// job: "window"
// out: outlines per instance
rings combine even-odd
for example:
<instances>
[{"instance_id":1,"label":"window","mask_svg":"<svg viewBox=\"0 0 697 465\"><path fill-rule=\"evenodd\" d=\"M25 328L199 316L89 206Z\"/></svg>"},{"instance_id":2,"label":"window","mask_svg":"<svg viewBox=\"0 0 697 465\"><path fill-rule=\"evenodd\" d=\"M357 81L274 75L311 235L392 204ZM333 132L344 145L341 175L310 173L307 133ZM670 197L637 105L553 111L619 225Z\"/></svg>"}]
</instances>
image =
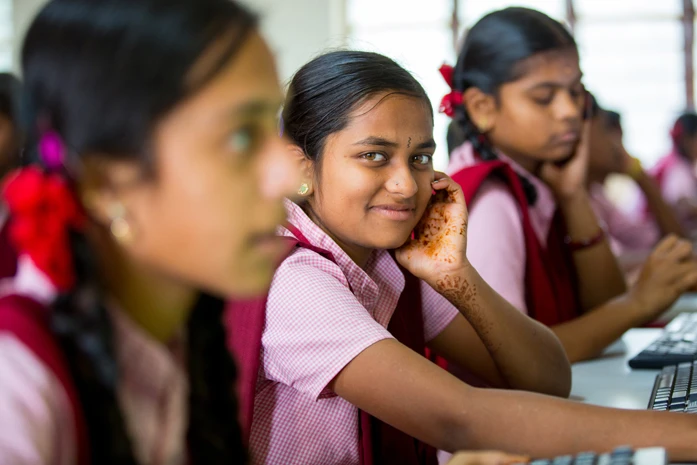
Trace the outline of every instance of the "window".
<instances>
[{"instance_id":1,"label":"window","mask_svg":"<svg viewBox=\"0 0 697 465\"><path fill-rule=\"evenodd\" d=\"M669 148L668 130L676 115L685 109L688 103L686 80L685 28L683 24L683 0L612 0L429 0L346 0L349 46L378 51L394 58L416 75L426 89L435 107L448 89L436 71L443 61L453 64L456 58L453 36L454 27L458 37L486 13L510 6L524 6L537 9L561 21L573 22L575 36L579 46L585 83L604 106L622 113L627 148L649 166ZM442 168L447 162L444 133L449 120L440 114L436 119L435 133L439 147L435 167Z\"/></svg>"},{"instance_id":2,"label":"window","mask_svg":"<svg viewBox=\"0 0 697 465\"><path fill-rule=\"evenodd\" d=\"M0 0L0 72L11 71L13 67L13 34L14 30L13 25L13 15L12 0Z\"/></svg>"}]
</instances>

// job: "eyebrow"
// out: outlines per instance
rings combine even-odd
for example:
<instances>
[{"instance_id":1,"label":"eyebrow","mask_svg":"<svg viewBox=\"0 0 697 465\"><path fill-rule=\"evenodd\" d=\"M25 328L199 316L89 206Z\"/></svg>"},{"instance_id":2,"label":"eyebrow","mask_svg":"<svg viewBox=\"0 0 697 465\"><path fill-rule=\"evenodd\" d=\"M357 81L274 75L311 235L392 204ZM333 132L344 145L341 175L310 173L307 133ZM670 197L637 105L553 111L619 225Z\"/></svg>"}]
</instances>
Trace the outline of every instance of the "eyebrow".
<instances>
[{"instance_id":1,"label":"eyebrow","mask_svg":"<svg viewBox=\"0 0 697 465\"><path fill-rule=\"evenodd\" d=\"M361 140L352 145L375 146L379 146L386 147L395 148L399 147L399 144L393 141L388 140L384 138L380 137L371 136ZM419 149L436 148L436 141L432 138L427 140L416 145L414 149Z\"/></svg>"},{"instance_id":2,"label":"eyebrow","mask_svg":"<svg viewBox=\"0 0 697 465\"><path fill-rule=\"evenodd\" d=\"M527 90L535 90L541 88L563 88L568 86L568 84L558 82L550 81L539 83L531 87ZM571 81L574 85L578 83L582 78L584 74L580 73Z\"/></svg>"},{"instance_id":3,"label":"eyebrow","mask_svg":"<svg viewBox=\"0 0 697 465\"><path fill-rule=\"evenodd\" d=\"M277 101L273 100L253 100L244 103L231 109L227 114L237 117L252 117L270 113L278 113L282 106L283 102L280 100Z\"/></svg>"}]
</instances>

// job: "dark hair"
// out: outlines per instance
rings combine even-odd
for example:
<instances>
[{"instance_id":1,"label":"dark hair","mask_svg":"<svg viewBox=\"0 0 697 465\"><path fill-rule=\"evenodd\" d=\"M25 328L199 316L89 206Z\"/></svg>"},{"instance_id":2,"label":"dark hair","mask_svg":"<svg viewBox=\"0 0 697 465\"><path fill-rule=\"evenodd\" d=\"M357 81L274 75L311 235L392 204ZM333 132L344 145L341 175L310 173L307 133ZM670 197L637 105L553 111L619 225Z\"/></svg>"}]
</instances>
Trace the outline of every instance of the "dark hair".
<instances>
[{"instance_id":1,"label":"dark hair","mask_svg":"<svg viewBox=\"0 0 697 465\"><path fill-rule=\"evenodd\" d=\"M0 73L0 114L6 117L9 121L17 126L19 125L20 105L20 101L22 85L19 79L14 75L10 73Z\"/></svg>"},{"instance_id":2,"label":"dark hair","mask_svg":"<svg viewBox=\"0 0 697 465\"><path fill-rule=\"evenodd\" d=\"M621 132L623 131L620 113L612 110L605 110L605 123L607 128L613 130Z\"/></svg>"},{"instance_id":3,"label":"dark hair","mask_svg":"<svg viewBox=\"0 0 697 465\"><path fill-rule=\"evenodd\" d=\"M224 0L51 0L29 28L22 55L27 100L29 133L34 147L41 132L50 129L59 133L68 149L69 162L79 163L81 157L96 153L110 159L126 159L140 162L146 171L153 169L148 148L154 126L178 103L204 85L230 61L256 25L256 18L234 2ZM75 233L72 240L78 282L73 291L61 296L55 304L53 326L68 360L87 422L92 464L135 464L136 460L116 395L118 375L111 326L99 283L95 257L85 236ZM200 465L242 463L245 457L237 416L237 405L234 395L235 368L226 346L225 332L221 320L223 305L221 301L204 295L199 300L188 321L187 354L190 384L188 443L191 461ZM213 63L206 62L208 68L199 73L200 56L215 52ZM195 66L196 80L190 73Z\"/></svg>"},{"instance_id":4,"label":"dark hair","mask_svg":"<svg viewBox=\"0 0 697 465\"><path fill-rule=\"evenodd\" d=\"M515 81L525 74L526 70L524 61L537 54L564 49L575 49L576 45L574 39L564 26L541 12L526 8L512 7L490 13L482 18L468 31L466 39L459 54L453 77L453 88L461 93L474 86L487 94L498 96L498 91L503 84ZM464 131L466 140L472 143L474 149L483 160L493 160L497 158L496 152L484 135L480 134L475 124L471 121L464 105L458 105L455 109L455 119ZM534 187L525 178L521 178L529 203L534 204L537 195Z\"/></svg>"},{"instance_id":5,"label":"dark hair","mask_svg":"<svg viewBox=\"0 0 697 465\"><path fill-rule=\"evenodd\" d=\"M688 159L687 151L685 149L685 137L694 137L697 133L697 114L693 112L683 112L677 119L671 131L671 137L678 154Z\"/></svg>"},{"instance_id":6,"label":"dark hair","mask_svg":"<svg viewBox=\"0 0 697 465\"><path fill-rule=\"evenodd\" d=\"M317 57L299 69L291 81L282 115L285 134L302 149L308 158L319 162L328 136L345 128L349 121L349 115L358 106L377 93L386 92L397 93L412 96L424 100L433 116L433 111L426 93L417 80L407 71L391 59L376 53L360 51L334 51Z\"/></svg>"}]
</instances>

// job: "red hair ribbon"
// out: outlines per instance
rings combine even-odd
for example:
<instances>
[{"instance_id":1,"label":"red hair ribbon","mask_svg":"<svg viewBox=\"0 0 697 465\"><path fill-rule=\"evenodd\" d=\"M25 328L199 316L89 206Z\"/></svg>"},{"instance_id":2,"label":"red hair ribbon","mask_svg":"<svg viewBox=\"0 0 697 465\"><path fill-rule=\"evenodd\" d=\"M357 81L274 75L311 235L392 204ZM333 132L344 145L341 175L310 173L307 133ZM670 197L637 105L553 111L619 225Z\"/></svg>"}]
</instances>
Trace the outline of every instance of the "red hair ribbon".
<instances>
[{"instance_id":1,"label":"red hair ribbon","mask_svg":"<svg viewBox=\"0 0 697 465\"><path fill-rule=\"evenodd\" d=\"M48 173L35 165L12 172L5 181L3 188L3 196L10 212L9 233L12 244L19 253L27 254L38 268L46 275L59 291L69 291L75 283L75 273L70 242L70 230L79 231L84 227L86 218L66 179L56 173Z\"/></svg>"},{"instance_id":2,"label":"red hair ribbon","mask_svg":"<svg viewBox=\"0 0 697 465\"><path fill-rule=\"evenodd\" d=\"M454 117L455 109L456 107L463 104L464 100L462 92L453 89L453 78L454 70L452 66L444 64L439 69L442 76L450 88L452 90L442 98L439 108L439 112L443 113L450 117Z\"/></svg>"}]
</instances>

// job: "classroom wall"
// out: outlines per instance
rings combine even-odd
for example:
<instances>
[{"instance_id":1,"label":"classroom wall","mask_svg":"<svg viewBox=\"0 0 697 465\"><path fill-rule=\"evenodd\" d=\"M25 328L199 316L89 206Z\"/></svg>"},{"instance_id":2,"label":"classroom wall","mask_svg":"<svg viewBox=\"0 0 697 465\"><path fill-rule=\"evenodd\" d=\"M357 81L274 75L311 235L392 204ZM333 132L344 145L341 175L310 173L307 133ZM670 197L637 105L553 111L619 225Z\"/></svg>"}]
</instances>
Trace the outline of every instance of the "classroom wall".
<instances>
[{"instance_id":1,"label":"classroom wall","mask_svg":"<svg viewBox=\"0 0 697 465\"><path fill-rule=\"evenodd\" d=\"M262 32L268 40L277 57L279 68L279 73L283 82L287 81L299 67L324 50L344 46L345 26L344 16L345 0L242 0L245 4L261 15L262 23Z\"/></svg>"},{"instance_id":2,"label":"classroom wall","mask_svg":"<svg viewBox=\"0 0 697 465\"><path fill-rule=\"evenodd\" d=\"M242 2L261 16L262 22L262 31L276 54L279 66L279 73L283 82L287 81L297 69L314 56L327 48L342 46L344 42L344 16L345 0L242 0ZM26 30L37 11L48 0L13 0L14 32L14 56L15 70L19 70L19 52Z\"/></svg>"},{"instance_id":3,"label":"classroom wall","mask_svg":"<svg viewBox=\"0 0 697 465\"><path fill-rule=\"evenodd\" d=\"M13 34L14 38L13 42L14 56L14 70L19 73L20 65L20 61L19 56L24 36L28 27L39 8L45 4L48 0L13 0L13 9L14 29Z\"/></svg>"}]
</instances>

